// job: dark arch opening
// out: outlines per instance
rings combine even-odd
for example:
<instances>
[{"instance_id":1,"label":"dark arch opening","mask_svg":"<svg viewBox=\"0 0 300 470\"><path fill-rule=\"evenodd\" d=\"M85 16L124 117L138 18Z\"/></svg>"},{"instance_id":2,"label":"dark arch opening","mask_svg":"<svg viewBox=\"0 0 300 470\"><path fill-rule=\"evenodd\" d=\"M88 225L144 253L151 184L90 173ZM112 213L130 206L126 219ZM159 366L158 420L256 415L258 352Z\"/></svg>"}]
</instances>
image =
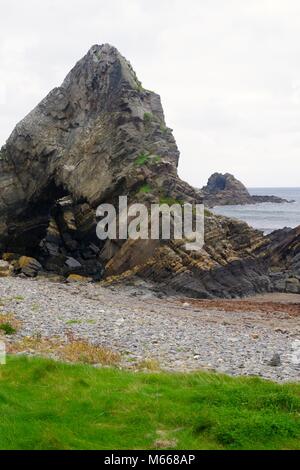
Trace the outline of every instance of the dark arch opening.
<instances>
[{"instance_id":1,"label":"dark arch opening","mask_svg":"<svg viewBox=\"0 0 300 470\"><path fill-rule=\"evenodd\" d=\"M68 193L61 185L57 185L53 178L49 183L36 198L36 201L31 203L17 219L15 222L10 224L8 234L8 239L6 245L6 251L9 251L22 254L28 256L36 256L38 252L41 240L45 237L51 216L51 213L58 200L68 195Z\"/></svg>"}]
</instances>

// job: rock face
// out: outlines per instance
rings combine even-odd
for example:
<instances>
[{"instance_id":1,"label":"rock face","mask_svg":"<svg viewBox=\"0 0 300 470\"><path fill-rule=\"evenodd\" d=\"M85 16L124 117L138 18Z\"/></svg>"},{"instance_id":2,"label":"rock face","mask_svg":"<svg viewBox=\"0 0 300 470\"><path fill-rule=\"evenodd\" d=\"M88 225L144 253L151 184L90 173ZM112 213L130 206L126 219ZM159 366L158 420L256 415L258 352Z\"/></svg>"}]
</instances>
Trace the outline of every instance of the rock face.
<instances>
[{"instance_id":1,"label":"rock face","mask_svg":"<svg viewBox=\"0 0 300 470\"><path fill-rule=\"evenodd\" d=\"M270 278L272 282L274 290L279 291L283 291L295 294L300 294L300 227L299 228L279 230L274 232L267 237L267 246L264 250L262 247L259 251L265 258L270 266Z\"/></svg>"},{"instance_id":2,"label":"rock face","mask_svg":"<svg viewBox=\"0 0 300 470\"><path fill-rule=\"evenodd\" d=\"M216 173L209 178L207 185L202 189L203 191L205 204L209 207L213 207L219 205L235 205L254 204L266 202L278 203L293 202L274 196L251 196L249 192L245 186L232 175L228 173L224 174Z\"/></svg>"},{"instance_id":3,"label":"rock face","mask_svg":"<svg viewBox=\"0 0 300 470\"><path fill-rule=\"evenodd\" d=\"M172 132L166 126L159 96L143 89L130 64L111 45L93 46L88 53L74 68L67 77L61 87L55 89L17 126L1 151L0 168L0 249L38 257L48 269L60 270L67 275L69 270L101 276L102 269L99 260L99 249L95 229L95 211L98 204L104 201L113 202L119 194L132 194L149 180L154 180L153 174L161 174L160 186L171 195L173 187L178 184L176 170L179 154ZM70 264L67 259L71 256L78 262ZM186 186L188 193L193 197L194 191Z\"/></svg>"},{"instance_id":4,"label":"rock face","mask_svg":"<svg viewBox=\"0 0 300 470\"><path fill-rule=\"evenodd\" d=\"M273 286L269 273L271 258L265 257L263 247L270 247L272 242L244 223L206 213L206 241L204 249L199 252L187 251L184 241L172 240L164 242L156 240L118 240L102 242L96 236L96 209L100 203L113 203L116 207L119 195L127 195L130 202L142 202L149 205L154 202L203 202L203 194L179 179L177 172L179 152L171 130L166 125L159 95L143 89L128 61L111 45L92 46L85 57L79 61L60 87L53 90L15 129L0 153L0 252L4 255L3 259L11 259L15 270L26 276L35 276L45 272L58 274L72 280L89 279L100 280L104 275L109 281L137 276L158 283L162 289L196 297L232 297L272 290ZM246 198L246 191L239 185L231 184L231 192L236 188ZM1 269L6 274L10 268L5 264ZM209 187L216 187L211 180Z\"/></svg>"}]
</instances>

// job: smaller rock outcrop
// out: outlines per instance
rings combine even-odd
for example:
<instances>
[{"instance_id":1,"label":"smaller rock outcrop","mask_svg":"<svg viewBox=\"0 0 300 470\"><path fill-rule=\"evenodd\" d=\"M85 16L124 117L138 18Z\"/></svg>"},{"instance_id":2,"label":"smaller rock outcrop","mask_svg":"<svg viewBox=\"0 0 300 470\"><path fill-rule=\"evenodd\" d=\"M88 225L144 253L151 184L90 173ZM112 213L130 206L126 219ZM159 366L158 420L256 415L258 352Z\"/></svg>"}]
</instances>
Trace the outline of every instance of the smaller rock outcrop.
<instances>
[{"instance_id":1,"label":"smaller rock outcrop","mask_svg":"<svg viewBox=\"0 0 300 470\"><path fill-rule=\"evenodd\" d=\"M244 185L232 175L228 173L224 174L216 173L210 177L206 186L202 188L205 203L207 207L213 207L219 205L237 205L254 204L267 202L276 203L295 202L293 201L288 201L276 196L258 196L256 195L252 196Z\"/></svg>"}]
</instances>

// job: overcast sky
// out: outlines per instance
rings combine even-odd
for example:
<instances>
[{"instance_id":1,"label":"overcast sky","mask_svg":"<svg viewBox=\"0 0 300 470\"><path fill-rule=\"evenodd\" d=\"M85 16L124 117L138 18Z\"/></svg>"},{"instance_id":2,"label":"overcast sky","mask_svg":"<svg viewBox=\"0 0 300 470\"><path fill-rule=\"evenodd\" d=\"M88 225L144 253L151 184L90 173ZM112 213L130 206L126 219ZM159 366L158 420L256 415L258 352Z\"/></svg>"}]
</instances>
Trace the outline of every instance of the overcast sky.
<instances>
[{"instance_id":1,"label":"overcast sky","mask_svg":"<svg viewBox=\"0 0 300 470\"><path fill-rule=\"evenodd\" d=\"M5 142L16 123L26 115L52 88L60 84L70 69L87 51L91 45L109 42L130 60L144 86L161 94L168 125L174 129L174 134L181 152L180 175L195 186L202 187L214 171L233 173L248 186L300 186L300 0L41 0L0 0L0 145Z\"/></svg>"}]
</instances>

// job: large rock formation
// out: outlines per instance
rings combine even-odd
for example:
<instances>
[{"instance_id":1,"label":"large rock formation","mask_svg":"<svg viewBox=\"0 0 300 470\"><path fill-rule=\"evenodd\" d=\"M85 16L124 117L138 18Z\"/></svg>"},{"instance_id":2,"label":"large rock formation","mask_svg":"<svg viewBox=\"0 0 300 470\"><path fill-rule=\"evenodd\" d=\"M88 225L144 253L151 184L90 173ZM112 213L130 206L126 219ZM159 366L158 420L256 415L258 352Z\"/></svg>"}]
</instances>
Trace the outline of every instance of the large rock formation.
<instances>
[{"instance_id":1,"label":"large rock formation","mask_svg":"<svg viewBox=\"0 0 300 470\"><path fill-rule=\"evenodd\" d=\"M166 125L159 96L143 88L130 65L115 48L108 45L92 47L85 57L79 61L60 87L53 90L15 129L0 154L0 250L6 260L14 260L16 271L29 275L37 275L41 270L66 276L70 274L90 276L97 281L104 275L111 280L136 275L159 283L162 288L200 297L222 296L229 297L266 291L273 288L268 271L270 261L258 252L262 246L267 246L265 238L246 224L206 213L206 245L200 253L187 251L184 241L130 240L117 240L102 242L96 237L96 208L100 203L109 202L117 205L119 195L128 195L130 201L147 203L158 202L202 202L203 194L177 178L177 167L179 154L172 132Z\"/></svg>"},{"instance_id":2,"label":"large rock formation","mask_svg":"<svg viewBox=\"0 0 300 470\"><path fill-rule=\"evenodd\" d=\"M183 194L187 188L187 198L195 195L194 191L178 181L176 175L179 153L171 131L166 126L159 96L142 88L130 64L111 45L93 46L88 53L74 68L67 77L61 87L55 89L17 126L1 151L0 170L0 240L2 251L17 251L42 258L48 268L66 267L66 258L72 256L81 264L87 265L85 258L94 260L99 251L95 247L97 243L95 228L95 211L98 203L112 201L120 194L133 194L149 180L156 181L153 175L158 175L161 192L171 196L174 187L180 184Z\"/></svg>"},{"instance_id":3,"label":"large rock formation","mask_svg":"<svg viewBox=\"0 0 300 470\"><path fill-rule=\"evenodd\" d=\"M216 173L210 177L206 186L202 189L204 196L204 200L207 207L211 207L223 205L237 205L254 204L267 202L276 203L293 202L274 196L258 196L254 195L252 196L244 185L232 175L228 173L224 174Z\"/></svg>"}]
</instances>

